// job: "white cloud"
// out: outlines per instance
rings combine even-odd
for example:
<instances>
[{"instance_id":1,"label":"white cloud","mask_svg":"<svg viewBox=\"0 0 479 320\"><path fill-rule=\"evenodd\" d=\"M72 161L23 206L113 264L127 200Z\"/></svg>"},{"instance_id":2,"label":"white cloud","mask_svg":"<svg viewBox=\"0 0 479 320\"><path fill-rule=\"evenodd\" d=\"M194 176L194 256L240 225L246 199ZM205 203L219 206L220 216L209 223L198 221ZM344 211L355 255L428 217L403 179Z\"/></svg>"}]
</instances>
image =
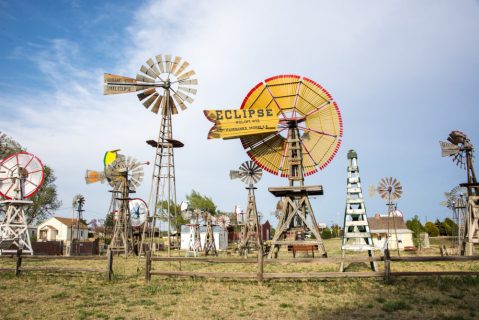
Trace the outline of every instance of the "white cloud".
<instances>
[{"instance_id":1,"label":"white cloud","mask_svg":"<svg viewBox=\"0 0 479 320\"><path fill-rule=\"evenodd\" d=\"M132 47L111 49L125 51L113 70L99 70L76 62L83 49L72 39L54 39L48 49L43 47L32 58L45 80L53 83L53 89L37 96L19 94L0 102L3 106L15 106L15 116L1 119L0 126L56 170L59 190L65 205L69 205L73 196L79 192L86 195L90 218L100 217L106 212L109 200L106 186L85 186L83 178L85 168L99 168L104 150L118 148L140 160L153 160L153 151L143 141L157 135L160 119L143 108L134 95L102 96L101 79L103 71L133 76L145 60L159 53L171 53L186 58L198 74L199 83L197 99L189 109L174 117L174 136L185 143L185 148L176 151L178 199L195 189L213 198L222 210L232 210L234 205L246 203L246 193L239 181L229 181L228 172L241 164L247 157L238 141L206 141L206 135L211 125L202 114L202 109L239 107L246 93L257 83L275 74L294 73L310 77L325 86L338 101L344 118L345 134L342 150L328 168L308 179L307 184L324 184L325 196L312 201L321 221L341 220L344 206L347 148L357 148L364 185L376 183L384 175L397 176L405 186L405 195L400 204L407 215L430 212L430 217L447 212L438 206L443 192L461 180L465 175L439 156L437 140L446 137L450 130L461 127L479 144L479 133L473 121L450 113L475 112L477 77L473 71L479 68L477 35L479 24L477 4L472 2L424 1L319 2L311 1L252 1L232 2L152 1L141 6L124 36L129 38ZM276 200L267 191L267 187L285 185L285 180L265 173L257 191L258 208L266 215L274 209ZM384 209L383 202L367 198L370 214ZM149 179L148 174L138 196L148 198ZM458 99L453 90L460 90L462 102L451 107L451 103Z\"/></svg>"}]
</instances>

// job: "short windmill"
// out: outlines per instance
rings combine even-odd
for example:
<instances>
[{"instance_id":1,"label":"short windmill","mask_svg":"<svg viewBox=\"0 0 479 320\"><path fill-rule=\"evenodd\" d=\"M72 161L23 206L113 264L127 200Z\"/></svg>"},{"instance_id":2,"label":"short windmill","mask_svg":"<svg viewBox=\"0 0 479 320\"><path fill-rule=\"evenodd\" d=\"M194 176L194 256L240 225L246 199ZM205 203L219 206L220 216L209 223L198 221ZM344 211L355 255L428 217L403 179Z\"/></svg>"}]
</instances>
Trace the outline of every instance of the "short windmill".
<instances>
[{"instance_id":1,"label":"short windmill","mask_svg":"<svg viewBox=\"0 0 479 320\"><path fill-rule=\"evenodd\" d=\"M107 181L112 188L112 198L110 206L109 213L118 212L118 217L115 223L113 236L109 248L112 252L124 252L126 256L132 249L132 233L130 221L130 217L129 195L135 192L136 188L140 185L143 180L143 166L144 164L129 156L125 156L116 152L114 156L107 152L105 156L105 168L103 172L99 171L87 170L85 178L87 184L91 183Z\"/></svg>"},{"instance_id":2,"label":"short windmill","mask_svg":"<svg viewBox=\"0 0 479 320\"><path fill-rule=\"evenodd\" d=\"M457 248L457 252L463 255L464 253L465 228L467 212L467 189L464 187L456 186L449 192L445 192L446 201L440 203L445 206L451 210L453 215L453 220L457 226L457 230L453 230L453 246Z\"/></svg>"},{"instance_id":3,"label":"short windmill","mask_svg":"<svg viewBox=\"0 0 479 320\"><path fill-rule=\"evenodd\" d=\"M257 211L254 190L256 189L255 184L262 178L262 169L257 164L252 161L247 161L240 165L239 170L230 170L230 179L239 179L248 186L246 188L248 191L248 201L245 214L245 220L241 227L241 232L238 247L239 254L247 257L251 245L255 245L260 249L262 255L262 247L263 245L260 233L260 223Z\"/></svg>"},{"instance_id":4,"label":"short windmill","mask_svg":"<svg viewBox=\"0 0 479 320\"><path fill-rule=\"evenodd\" d=\"M193 101L192 95L195 95L197 91L195 87L199 82L193 78L195 72L189 69L189 63L180 57L174 57L168 54L164 56L160 54L147 60L145 64L141 66L136 78L132 78L110 74L104 74L104 95L138 92L138 98L145 108L160 116L160 128L157 140L147 140L148 144L155 148L155 157L151 190L148 203L152 216L151 222L144 225L144 238L148 235L150 248L153 244L154 230L160 221L163 202L167 202L168 241L170 241L171 226L170 221L170 208L175 208L173 213L176 221L176 185L175 172L174 149L183 147L183 143L173 139L172 124L172 115L178 114L178 108L185 110ZM170 256L170 243L168 243L168 256ZM151 230L147 235L146 230Z\"/></svg>"},{"instance_id":5,"label":"short windmill","mask_svg":"<svg viewBox=\"0 0 479 320\"><path fill-rule=\"evenodd\" d=\"M185 255L188 258L191 254L195 257L199 256L199 252L201 251L200 228L199 219L200 219L201 211L192 209L188 201L183 201L180 205L181 214L183 219L189 222L187 225L189 229L188 241L187 248Z\"/></svg>"},{"instance_id":6,"label":"short windmill","mask_svg":"<svg viewBox=\"0 0 479 320\"><path fill-rule=\"evenodd\" d=\"M20 152L9 155L0 162L0 195L6 200L0 201L0 205L6 206L6 211L3 218L0 222L0 255L17 252L20 249L23 253L33 255L33 250L30 237L28 231L28 225L26 215L26 209L34 203L28 199L35 195L43 183L44 177L44 168L42 162L33 154L25 152Z\"/></svg>"},{"instance_id":7,"label":"short windmill","mask_svg":"<svg viewBox=\"0 0 479 320\"><path fill-rule=\"evenodd\" d=\"M289 186L277 187L267 189L275 196L284 199L286 205L282 209L269 254L270 258L276 257L281 246L293 246L310 245L318 249L323 256L327 255L309 197L323 194L323 188L319 185L305 186L305 177L325 168L332 160L340 147L343 130L341 115L338 106L327 90L311 79L294 75L279 75L258 83L246 96L239 110L204 110L206 117L215 124L208 134L208 138L240 138L243 146L250 158L265 171L287 178Z\"/></svg>"},{"instance_id":8,"label":"short windmill","mask_svg":"<svg viewBox=\"0 0 479 320\"><path fill-rule=\"evenodd\" d=\"M464 236L465 240L465 248L464 253L468 255L473 255L474 245L479 243L479 184L477 181L473 165L473 159L474 147L467 135L460 131L452 131L447 138L448 142L442 141L439 142L441 147L441 155L444 157L450 156L459 167L466 169L467 179L467 183L461 183L460 186L467 188L467 210L465 226L465 232Z\"/></svg>"},{"instance_id":9,"label":"short windmill","mask_svg":"<svg viewBox=\"0 0 479 320\"><path fill-rule=\"evenodd\" d=\"M391 177L383 177L380 181L376 189L373 187L369 189L369 195L373 197L376 191L381 198L387 201L388 212L387 223L387 238L385 244L385 248L389 250L389 246L391 239L392 229L395 235L396 247L398 255L400 255L399 246L399 242L397 233L396 218L397 212L396 208L397 206L395 202L401 198L403 192L402 187L399 180L395 178Z\"/></svg>"}]
</instances>

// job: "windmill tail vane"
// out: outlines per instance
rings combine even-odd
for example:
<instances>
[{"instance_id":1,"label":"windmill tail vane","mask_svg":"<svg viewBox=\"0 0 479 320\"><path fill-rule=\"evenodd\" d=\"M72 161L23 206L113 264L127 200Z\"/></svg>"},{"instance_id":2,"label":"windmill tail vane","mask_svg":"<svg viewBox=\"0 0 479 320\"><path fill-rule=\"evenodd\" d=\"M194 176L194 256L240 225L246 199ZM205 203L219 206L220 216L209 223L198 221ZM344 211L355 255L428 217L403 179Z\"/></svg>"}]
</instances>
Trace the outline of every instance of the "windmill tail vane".
<instances>
[{"instance_id":1,"label":"windmill tail vane","mask_svg":"<svg viewBox=\"0 0 479 320\"><path fill-rule=\"evenodd\" d=\"M106 181L106 177L104 172L101 172L92 170L88 170L86 171L85 180L87 184L89 184L99 182L103 183Z\"/></svg>"}]
</instances>

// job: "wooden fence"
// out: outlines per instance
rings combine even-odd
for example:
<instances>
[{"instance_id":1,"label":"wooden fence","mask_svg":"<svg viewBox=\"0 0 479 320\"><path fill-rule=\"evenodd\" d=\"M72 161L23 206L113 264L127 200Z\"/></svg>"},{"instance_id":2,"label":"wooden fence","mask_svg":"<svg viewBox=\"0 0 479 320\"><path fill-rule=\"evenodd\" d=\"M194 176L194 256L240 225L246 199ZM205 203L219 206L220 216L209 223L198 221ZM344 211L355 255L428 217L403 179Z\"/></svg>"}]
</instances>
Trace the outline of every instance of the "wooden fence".
<instances>
[{"instance_id":1,"label":"wooden fence","mask_svg":"<svg viewBox=\"0 0 479 320\"><path fill-rule=\"evenodd\" d=\"M16 255L6 255L0 256L3 259L11 259L15 261L15 268L6 268L0 267L0 272L14 272L18 277L22 271L33 271L56 272L70 272L78 273L76 272L99 273L105 273L108 280L112 280L113 270L113 254L109 250L106 256L53 256L47 255L43 256L27 255L22 255L22 250L18 250ZM38 261L55 260L102 260L106 261L106 269L94 268L89 268L48 266L24 266L26 260L34 260Z\"/></svg>"},{"instance_id":2,"label":"wooden fence","mask_svg":"<svg viewBox=\"0 0 479 320\"><path fill-rule=\"evenodd\" d=\"M479 271L407 271L395 272L391 271L391 262L420 262L443 261L479 261L479 256L420 256L400 257L390 256L387 250L384 256L378 257L349 258L345 259L337 258L322 258L314 259L310 258L296 259L268 259L264 260L261 256L257 259L231 258L201 258L173 257L152 257L150 252L146 252L145 281L150 281L152 275L214 278L227 278L257 280L259 284L266 279L277 279L281 280L292 279L315 279L338 278L384 278L385 281L389 281L392 277L405 276L448 276L452 275L467 276L475 276L479 275ZM303 264L307 263L312 264L323 264L340 263L347 262L352 263L363 262L367 263L374 262L384 262L384 271L380 272L305 272L283 273L264 273L264 265L271 264ZM209 263L238 264L257 264L257 272L207 272L181 271L181 262ZM152 261L175 262L179 262L180 271L152 270Z\"/></svg>"}]
</instances>

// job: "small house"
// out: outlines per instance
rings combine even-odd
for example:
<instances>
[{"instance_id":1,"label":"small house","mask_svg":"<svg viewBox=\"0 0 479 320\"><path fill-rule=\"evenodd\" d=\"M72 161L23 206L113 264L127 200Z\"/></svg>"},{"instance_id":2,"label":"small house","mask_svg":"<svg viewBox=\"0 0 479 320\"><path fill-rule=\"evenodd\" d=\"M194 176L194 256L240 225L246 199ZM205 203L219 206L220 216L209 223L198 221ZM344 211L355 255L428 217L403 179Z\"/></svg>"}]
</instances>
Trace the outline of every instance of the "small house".
<instances>
[{"instance_id":1,"label":"small house","mask_svg":"<svg viewBox=\"0 0 479 320\"><path fill-rule=\"evenodd\" d=\"M37 237L38 241L67 241L74 239L79 239L80 241L84 241L88 239L88 229L87 225L77 219L60 217L53 217L49 219L38 225L37 230Z\"/></svg>"},{"instance_id":2,"label":"small house","mask_svg":"<svg viewBox=\"0 0 479 320\"><path fill-rule=\"evenodd\" d=\"M397 244L400 250L404 250L405 247L414 247L413 236L413 232L407 228L402 215L396 214L389 216L384 216L377 214L373 217L368 218L369 227L374 246L384 251L386 244L386 240L389 232L390 236L389 243L389 249L392 250L397 249Z\"/></svg>"}]
</instances>

